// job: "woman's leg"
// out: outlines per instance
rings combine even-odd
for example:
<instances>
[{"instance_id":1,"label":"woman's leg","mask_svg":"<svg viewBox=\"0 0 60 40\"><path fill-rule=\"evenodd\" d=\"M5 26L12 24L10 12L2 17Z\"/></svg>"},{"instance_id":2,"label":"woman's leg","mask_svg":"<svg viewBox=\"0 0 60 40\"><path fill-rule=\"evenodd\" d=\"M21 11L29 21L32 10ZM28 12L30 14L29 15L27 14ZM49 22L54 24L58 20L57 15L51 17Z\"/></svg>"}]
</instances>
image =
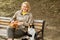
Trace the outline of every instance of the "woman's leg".
<instances>
[{"instance_id":1,"label":"woman's leg","mask_svg":"<svg viewBox=\"0 0 60 40\"><path fill-rule=\"evenodd\" d=\"M19 29L18 28L15 32L15 38L19 38L25 35L26 34L23 30Z\"/></svg>"},{"instance_id":2,"label":"woman's leg","mask_svg":"<svg viewBox=\"0 0 60 40\"><path fill-rule=\"evenodd\" d=\"M14 37L15 33L14 35L15 29L13 28L8 28L8 40L14 40Z\"/></svg>"}]
</instances>

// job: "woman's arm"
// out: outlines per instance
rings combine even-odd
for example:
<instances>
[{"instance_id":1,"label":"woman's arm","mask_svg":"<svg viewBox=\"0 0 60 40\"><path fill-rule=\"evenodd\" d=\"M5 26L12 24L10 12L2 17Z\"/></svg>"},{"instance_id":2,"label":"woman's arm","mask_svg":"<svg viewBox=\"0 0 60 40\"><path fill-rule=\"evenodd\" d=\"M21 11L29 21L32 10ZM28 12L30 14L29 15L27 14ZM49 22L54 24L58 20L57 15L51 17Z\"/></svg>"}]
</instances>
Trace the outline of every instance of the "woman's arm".
<instances>
[{"instance_id":1,"label":"woman's arm","mask_svg":"<svg viewBox=\"0 0 60 40\"><path fill-rule=\"evenodd\" d=\"M15 20L16 20L17 11L13 16L10 21L11 22Z\"/></svg>"},{"instance_id":2,"label":"woman's arm","mask_svg":"<svg viewBox=\"0 0 60 40\"><path fill-rule=\"evenodd\" d=\"M28 20L28 22L24 22L25 27L26 26L29 26L33 24L33 18L32 14L30 14Z\"/></svg>"}]
</instances>

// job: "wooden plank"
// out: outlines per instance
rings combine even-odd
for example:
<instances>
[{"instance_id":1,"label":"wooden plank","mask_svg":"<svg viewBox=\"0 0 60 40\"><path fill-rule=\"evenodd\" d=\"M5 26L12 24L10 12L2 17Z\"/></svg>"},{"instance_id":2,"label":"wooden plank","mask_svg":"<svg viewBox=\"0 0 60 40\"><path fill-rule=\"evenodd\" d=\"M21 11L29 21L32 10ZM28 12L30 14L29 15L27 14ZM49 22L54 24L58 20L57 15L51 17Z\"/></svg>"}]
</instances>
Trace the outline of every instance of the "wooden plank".
<instances>
[{"instance_id":1,"label":"wooden plank","mask_svg":"<svg viewBox=\"0 0 60 40\"><path fill-rule=\"evenodd\" d=\"M0 36L4 36L7 37L7 29L0 29Z\"/></svg>"},{"instance_id":2,"label":"wooden plank","mask_svg":"<svg viewBox=\"0 0 60 40\"><path fill-rule=\"evenodd\" d=\"M7 25L0 25L0 28L9 28L9 26Z\"/></svg>"},{"instance_id":3,"label":"wooden plank","mask_svg":"<svg viewBox=\"0 0 60 40\"><path fill-rule=\"evenodd\" d=\"M44 24L40 23L34 23L35 26L42 26Z\"/></svg>"},{"instance_id":4,"label":"wooden plank","mask_svg":"<svg viewBox=\"0 0 60 40\"><path fill-rule=\"evenodd\" d=\"M1 25L9 25L11 23L4 22L0 22Z\"/></svg>"},{"instance_id":5,"label":"wooden plank","mask_svg":"<svg viewBox=\"0 0 60 40\"><path fill-rule=\"evenodd\" d=\"M44 20L34 20L34 22L39 22L43 23Z\"/></svg>"},{"instance_id":6,"label":"wooden plank","mask_svg":"<svg viewBox=\"0 0 60 40\"><path fill-rule=\"evenodd\" d=\"M12 18L10 17L0 17L0 19L10 20Z\"/></svg>"},{"instance_id":7,"label":"wooden plank","mask_svg":"<svg viewBox=\"0 0 60 40\"><path fill-rule=\"evenodd\" d=\"M0 18L0 22L10 22L10 20L1 20Z\"/></svg>"},{"instance_id":8,"label":"wooden plank","mask_svg":"<svg viewBox=\"0 0 60 40\"><path fill-rule=\"evenodd\" d=\"M42 29L42 26L33 26L36 28Z\"/></svg>"},{"instance_id":9,"label":"wooden plank","mask_svg":"<svg viewBox=\"0 0 60 40\"><path fill-rule=\"evenodd\" d=\"M42 27L38 26L35 26L35 27L36 32L40 32L38 31L42 30Z\"/></svg>"},{"instance_id":10,"label":"wooden plank","mask_svg":"<svg viewBox=\"0 0 60 40\"><path fill-rule=\"evenodd\" d=\"M35 28L36 32L40 31L41 30L43 29L39 29Z\"/></svg>"}]
</instances>

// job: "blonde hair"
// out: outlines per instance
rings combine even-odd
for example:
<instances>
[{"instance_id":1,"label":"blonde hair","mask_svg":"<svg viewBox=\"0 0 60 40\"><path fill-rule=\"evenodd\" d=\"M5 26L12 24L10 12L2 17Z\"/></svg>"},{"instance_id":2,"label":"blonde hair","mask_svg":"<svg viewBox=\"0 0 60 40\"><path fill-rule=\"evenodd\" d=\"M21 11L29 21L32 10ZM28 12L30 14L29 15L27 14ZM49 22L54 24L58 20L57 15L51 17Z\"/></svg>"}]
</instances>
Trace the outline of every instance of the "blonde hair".
<instances>
[{"instance_id":1,"label":"blonde hair","mask_svg":"<svg viewBox=\"0 0 60 40\"><path fill-rule=\"evenodd\" d=\"M21 8L22 10L22 5L25 4L26 4L28 8L28 13L31 9L29 2L26 1L22 3Z\"/></svg>"}]
</instances>

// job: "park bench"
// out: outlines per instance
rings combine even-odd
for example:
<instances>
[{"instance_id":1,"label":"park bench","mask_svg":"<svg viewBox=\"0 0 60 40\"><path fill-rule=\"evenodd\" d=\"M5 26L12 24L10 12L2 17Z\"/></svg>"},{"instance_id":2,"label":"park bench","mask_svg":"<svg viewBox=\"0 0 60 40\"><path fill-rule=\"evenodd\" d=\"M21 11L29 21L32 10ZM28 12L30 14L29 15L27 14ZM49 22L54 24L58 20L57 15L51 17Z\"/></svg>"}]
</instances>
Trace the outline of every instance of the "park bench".
<instances>
[{"instance_id":1,"label":"park bench","mask_svg":"<svg viewBox=\"0 0 60 40\"><path fill-rule=\"evenodd\" d=\"M7 38L8 36L7 35L7 31L9 27L11 17L0 17L0 37L8 39ZM34 26L36 31L36 39L43 39L41 40L45 39L42 37L44 37L43 33L44 35L44 27L45 21L43 20L36 20L35 18L34 22Z\"/></svg>"}]
</instances>

